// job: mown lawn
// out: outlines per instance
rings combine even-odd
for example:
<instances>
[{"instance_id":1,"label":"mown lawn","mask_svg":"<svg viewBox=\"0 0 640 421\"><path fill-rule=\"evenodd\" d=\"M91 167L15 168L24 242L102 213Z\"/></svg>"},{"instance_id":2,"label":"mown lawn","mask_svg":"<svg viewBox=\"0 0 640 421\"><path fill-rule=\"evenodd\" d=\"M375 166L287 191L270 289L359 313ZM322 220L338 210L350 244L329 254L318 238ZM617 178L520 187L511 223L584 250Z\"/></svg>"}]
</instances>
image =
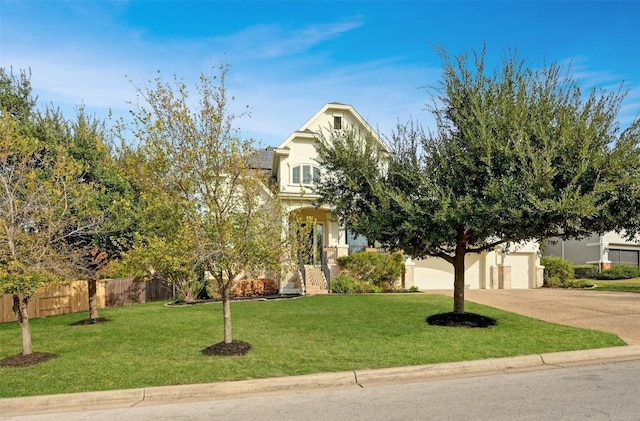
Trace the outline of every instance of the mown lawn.
<instances>
[{"instance_id":1,"label":"mown lawn","mask_svg":"<svg viewBox=\"0 0 640 421\"><path fill-rule=\"evenodd\" d=\"M633 279L613 280L609 281L601 280L589 280L596 285L594 289L597 291L606 291L629 292L640 293L640 278L631 278Z\"/></svg>"},{"instance_id":2,"label":"mown lawn","mask_svg":"<svg viewBox=\"0 0 640 421\"><path fill-rule=\"evenodd\" d=\"M232 304L233 338L249 342L254 348L244 357L215 357L202 355L200 350L222 340L222 317L220 304L211 304L177 308L155 303L100 310L100 315L113 320L105 325L69 326L73 322L88 318L86 313L31 320L34 351L58 354L58 358L28 368L0 368L0 397L7 397L235 380L325 372L412 365L623 345L623 341L612 334L555 325L467 302L467 311L497 318L499 325L486 329L438 327L426 325L425 317L452 310L451 298L437 295L415 294L376 294L318 296L279 301L236 302ZM0 324L0 359L20 352L20 333L16 323Z\"/></svg>"}]
</instances>

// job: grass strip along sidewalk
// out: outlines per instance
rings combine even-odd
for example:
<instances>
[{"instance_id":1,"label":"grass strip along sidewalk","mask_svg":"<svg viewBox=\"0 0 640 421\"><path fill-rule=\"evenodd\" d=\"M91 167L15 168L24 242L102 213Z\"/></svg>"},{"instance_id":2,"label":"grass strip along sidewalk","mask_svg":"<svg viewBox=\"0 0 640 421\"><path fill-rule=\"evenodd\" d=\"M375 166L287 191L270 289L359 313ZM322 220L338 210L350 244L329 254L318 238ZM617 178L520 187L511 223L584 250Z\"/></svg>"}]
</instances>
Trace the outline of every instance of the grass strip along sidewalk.
<instances>
[{"instance_id":1,"label":"grass strip along sidewalk","mask_svg":"<svg viewBox=\"0 0 640 421\"><path fill-rule=\"evenodd\" d=\"M465 310L496 318L499 325L485 329L458 328L429 326L424 320L430 315L452 311L452 298L425 294L376 294L372 295L336 295L308 297L277 301L232 302L233 338L249 342L254 348L244 357L223 357L205 356L200 351L222 339L222 309L218 303L183 307L166 307L161 302L100 310L100 315L112 320L103 324L80 326L69 325L87 317L86 312L31 321L34 351L57 354L58 357L38 365L20 368L0 368L0 397L11 397L223 381L447 362L624 345L623 341L613 334L552 324L468 302ZM20 352L20 333L17 323L0 324L0 359Z\"/></svg>"},{"instance_id":2,"label":"grass strip along sidewalk","mask_svg":"<svg viewBox=\"0 0 640 421\"><path fill-rule=\"evenodd\" d=\"M611 280L588 280L596 285L595 286L594 290L601 291L632 292L636 293L640 293L640 278L631 278L633 279Z\"/></svg>"}]
</instances>

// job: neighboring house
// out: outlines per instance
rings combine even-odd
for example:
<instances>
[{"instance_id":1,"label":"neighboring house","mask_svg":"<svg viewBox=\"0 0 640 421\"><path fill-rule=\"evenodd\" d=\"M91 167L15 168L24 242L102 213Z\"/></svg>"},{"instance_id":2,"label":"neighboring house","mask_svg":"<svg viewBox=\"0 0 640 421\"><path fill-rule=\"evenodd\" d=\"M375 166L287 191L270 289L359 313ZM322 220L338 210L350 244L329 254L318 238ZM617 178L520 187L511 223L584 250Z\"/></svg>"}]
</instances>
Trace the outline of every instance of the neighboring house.
<instances>
[{"instance_id":1,"label":"neighboring house","mask_svg":"<svg viewBox=\"0 0 640 421\"><path fill-rule=\"evenodd\" d=\"M349 127L354 127L369 133L380 142L380 148L389 149L371 126L364 120L352 106L338 103L328 103L296 131L291 134L276 148L261 150L256 159L256 167L271 173L271 180L288 211L293 217L304 218L311 217L316 221L311 234L313 245L309 261L304 262L304 282L292 281L280 287L282 293L301 292L305 287L308 292L326 290L327 278L337 273L336 258L363 249L368 245L366 239L350 232L337 222L328 206L316 207L317 195L313 193L314 181L321 173L316 147L321 133L325 133L324 139L330 139L329 132ZM537 243L527 243L509 250L499 247L494 251L467 257L466 280L469 288L534 288L542 284L542 269L539 264ZM422 289L453 289L453 267L445 261L436 257L413 261L408 258L406 263L405 288L415 285Z\"/></svg>"},{"instance_id":2,"label":"neighboring house","mask_svg":"<svg viewBox=\"0 0 640 421\"><path fill-rule=\"evenodd\" d=\"M558 256L571 261L575 264L597 264L601 270L605 270L615 265L623 264L640 266L640 237L636 238L634 242L625 238L624 234L620 234L615 232L608 232L601 235L595 234L584 239L578 240L571 240L549 239L545 251L545 255Z\"/></svg>"}]
</instances>

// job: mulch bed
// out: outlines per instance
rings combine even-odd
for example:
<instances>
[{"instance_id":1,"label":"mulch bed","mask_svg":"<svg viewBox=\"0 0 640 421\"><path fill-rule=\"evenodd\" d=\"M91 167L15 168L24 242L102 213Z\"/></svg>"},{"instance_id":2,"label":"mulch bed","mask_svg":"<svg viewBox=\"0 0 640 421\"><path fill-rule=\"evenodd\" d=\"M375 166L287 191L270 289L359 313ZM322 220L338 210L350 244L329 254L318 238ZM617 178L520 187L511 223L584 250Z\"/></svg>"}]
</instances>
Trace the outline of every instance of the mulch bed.
<instances>
[{"instance_id":1,"label":"mulch bed","mask_svg":"<svg viewBox=\"0 0 640 421\"><path fill-rule=\"evenodd\" d=\"M480 315L473 313L455 313L452 312L448 313L443 313L430 316L425 320L429 325L433 325L451 327L462 327L481 328L485 328L497 325L497 320L490 317Z\"/></svg>"},{"instance_id":2,"label":"mulch bed","mask_svg":"<svg viewBox=\"0 0 640 421\"><path fill-rule=\"evenodd\" d=\"M252 348L250 344L246 342L234 340L230 343L220 342L218 343L203 349L201 352L206 355L231 356L242 356L248 353Z\"/></svg>"},{"instance_id":3,"label":"mulch bed","mask_svg":"<svg viewBox=\"0 0 640 421\"><path fill-rule=\"evenodd\" d=\"M26 367L38 364L49 360L58 356L54 354L46 353L33 352L32 354L26 355L19 354L0 360L0 367L10 367L14 368L21 367Z\"/></svg>"},{"instance_id":4,"label":"mulch bed","mask_svg":"<svg viewBox=\"0 0 640 421\"><path fill-rule=\"evenodd\" d=\"M70 326L75 326L88 325L104 323L112 321L109 319L101 317L98 317L100 318L90 319L92 318L82 320L77 322L71 323Z\"/></svg>"}]
</instances>

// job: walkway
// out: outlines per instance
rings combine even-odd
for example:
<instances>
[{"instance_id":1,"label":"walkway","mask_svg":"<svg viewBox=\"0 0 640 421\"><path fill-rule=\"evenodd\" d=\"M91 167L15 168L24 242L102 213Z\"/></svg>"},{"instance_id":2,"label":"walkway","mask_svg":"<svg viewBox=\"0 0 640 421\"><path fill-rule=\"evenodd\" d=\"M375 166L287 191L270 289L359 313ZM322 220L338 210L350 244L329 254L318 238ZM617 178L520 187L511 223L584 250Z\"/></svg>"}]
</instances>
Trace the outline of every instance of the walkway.
<instances>
[{"instance_id":1,"label":"walkway","mask_svg":"<svg viewBox=\"0 0 640 421\"><path fill-rule=\"evenodd\" d=\"M543 320L566 325L615 333L629 345L640 345L640 294L631 293L552 289L543 288L527 290L465 290L465 300ZM453 291L447 290L430 290L429 293L436 293L451 296Z\"/></svg>"}]
</instances>

